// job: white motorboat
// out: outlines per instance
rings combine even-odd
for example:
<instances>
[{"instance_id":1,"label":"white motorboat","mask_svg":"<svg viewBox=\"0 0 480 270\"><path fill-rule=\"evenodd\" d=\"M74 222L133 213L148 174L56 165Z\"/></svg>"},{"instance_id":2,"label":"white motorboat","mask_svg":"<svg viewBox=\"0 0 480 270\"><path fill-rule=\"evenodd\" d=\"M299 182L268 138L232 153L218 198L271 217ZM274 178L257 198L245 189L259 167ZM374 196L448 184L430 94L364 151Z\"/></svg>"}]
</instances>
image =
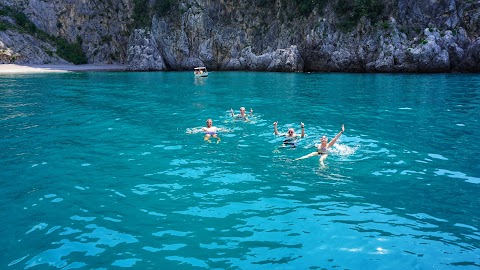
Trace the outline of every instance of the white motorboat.
<instances>
[{"instance_id":1,"label":"white motorboat","mask_svg":"<svg viewBox=\"0 0 480 270\"><path fill-rule=\"evenodd\" d=\"M195 67L194 69L194 73L195 77L206 77L208 76L208 72L206 68L207 67Z\"/></svg>"}]
</instances>

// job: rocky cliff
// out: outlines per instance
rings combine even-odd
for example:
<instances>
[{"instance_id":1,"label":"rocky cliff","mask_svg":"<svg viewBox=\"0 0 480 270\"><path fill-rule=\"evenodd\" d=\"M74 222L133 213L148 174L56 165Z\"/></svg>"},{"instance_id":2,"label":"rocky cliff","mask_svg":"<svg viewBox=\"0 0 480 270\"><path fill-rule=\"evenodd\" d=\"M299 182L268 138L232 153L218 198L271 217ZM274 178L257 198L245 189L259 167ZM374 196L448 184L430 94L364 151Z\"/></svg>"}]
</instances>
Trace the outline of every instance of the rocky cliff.
<instances>
[{"instance_id":1,"label":"rocky cliff","mask_svg":"<svg viewBox=\"0 0 480 270\"><path fill-rule=\"evenodd\" d=\"M83 52L89 63L122 63L126 61L126 55L128 40L130 33L128 26L131 22L132 4L131 0L66 0L62 1L54 0L0 0L0 61L6 63L10 55L14 56L10 63L26 63L43 64L65 62L65 60L59 61L56 53L59 46L58 37L71 44L80 43ZM34 27L29 27L25 20L30 21ZM41 50L45 53L35 53ZM18 15L25 15L25 19ZM48 42L50 46L45 45Z\"/></svg>"},{"instance_id":2,"label":"rocky cliff","mask_svg":"<svg viewBox=\"0 0 480 270\"><path fill-rule=\"evenodd\" d=\"M96 0L69 1L45 0L0 0L0 5L25 14L35 27L53 37L57 37L80 45L89 63L126 63L129 70L189 70L196 66L206 66L213 70L320 71L375 72L480 72L480 0L364 0L360 1L340 0L209 0L205 1L189 0ZM19 21L4 11L0 16L0 62L57 62L64 61L50 41L41 39L36 35L20 30Z\"/></svg>"}]
</instances>

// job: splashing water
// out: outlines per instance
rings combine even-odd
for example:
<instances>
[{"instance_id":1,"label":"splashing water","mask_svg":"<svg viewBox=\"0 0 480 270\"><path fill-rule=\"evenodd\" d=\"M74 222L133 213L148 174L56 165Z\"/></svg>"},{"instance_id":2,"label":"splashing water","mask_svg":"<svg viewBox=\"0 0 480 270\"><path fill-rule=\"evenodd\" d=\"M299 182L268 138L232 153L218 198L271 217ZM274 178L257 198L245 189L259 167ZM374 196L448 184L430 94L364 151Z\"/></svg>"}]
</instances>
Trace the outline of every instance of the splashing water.
<instances>
[{"instance_id":1,"label":"splashing water","mask_svg":"<svg viewBox=\"0 0 480 270\"><path fill-rule=\"evenodd\" d=\"M349 146L345 144L337 143L330 149L331 154L332 153L343 157L347 157L355 154L358 148L360 148L360 146L359 145L353 146Z\"/></svg>"}]
</instances>

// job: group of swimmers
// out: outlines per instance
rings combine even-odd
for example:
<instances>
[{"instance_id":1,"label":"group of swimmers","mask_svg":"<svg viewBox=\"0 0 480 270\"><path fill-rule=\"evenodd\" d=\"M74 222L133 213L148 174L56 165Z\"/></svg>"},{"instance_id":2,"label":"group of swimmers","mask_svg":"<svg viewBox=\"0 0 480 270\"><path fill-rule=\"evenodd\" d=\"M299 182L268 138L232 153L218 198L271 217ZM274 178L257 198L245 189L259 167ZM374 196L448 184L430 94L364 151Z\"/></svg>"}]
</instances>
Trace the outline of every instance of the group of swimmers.
<instances>
[{"instance_id":1,"label":"group of swimmers","mask_svg":"<svg viewBox=\"0 0 480 270\"><path fill-rule=\"evenodd\" d=\"M320 144L314 144L317 150L311 153L294 160L299 160L309 158L315 156L320 156L320 162L324 167L324 161L328 155L328 149L332 147L345 130L344 125L342 124L340 132L338 132L334 138L329 142L327 136L323 136L320 140ZM273 123L274 131L275 136L282 136L286 138L283 141L282 146L296 147L296 144L299 138L304 138L305 134L305 127L303 122L301 122L301 134L296 134L294 128L289 128L286 133L279 134L277 127L278 121ZM217 144L222 140L218 137L217 132L218 128L214 126L212 119L207 119L206 123L206 127L201 128L205 133L204 140L211 143L211 138L217 139ZM231 109L231 116L236 119L247 121L249 121L248 116L253 116L253 109L250 109L250 114L247 116L245 107L240 107L240 114L235 114L233 109Z\"/></svg>"}]
</instances>

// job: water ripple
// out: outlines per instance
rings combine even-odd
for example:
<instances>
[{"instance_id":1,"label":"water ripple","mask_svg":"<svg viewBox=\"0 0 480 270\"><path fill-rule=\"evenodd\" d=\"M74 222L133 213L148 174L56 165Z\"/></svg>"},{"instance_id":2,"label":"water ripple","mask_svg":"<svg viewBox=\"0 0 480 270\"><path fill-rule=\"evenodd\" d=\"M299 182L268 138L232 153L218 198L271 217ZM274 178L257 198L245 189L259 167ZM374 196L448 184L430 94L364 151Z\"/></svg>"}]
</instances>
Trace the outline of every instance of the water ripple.
<instances>
[{"instance_id":1,"label":"water ripple","mask_svg":"<svg viewBox=\"0 0 480 270\"><path fill-rule=\"evenodd\" d=\"M200 84L193 79L190 72L106 73L81 73L1 77L0 114L2 149L0 153L0 189L3 249L0 264L11 269L101 269L114 268L155 269L365 269L479 269L479 189L478 138L480 106L480 81L477 76L466 74L309 74L217 72ZM346 128L322 167L318 157L297 162L293 160L311 152L323 134L333 138L343 122ZM278 120L283 133L288 126L299 130L300 121L305 123L306 135L294 149L280 147L282 139L274 135L272 123ZM222 130L220 144L205 143L199 128L210 117ZM227 111L232 107L251 106L255 112L251 122L233 121Z\"/></svg>"}]
</instances>

